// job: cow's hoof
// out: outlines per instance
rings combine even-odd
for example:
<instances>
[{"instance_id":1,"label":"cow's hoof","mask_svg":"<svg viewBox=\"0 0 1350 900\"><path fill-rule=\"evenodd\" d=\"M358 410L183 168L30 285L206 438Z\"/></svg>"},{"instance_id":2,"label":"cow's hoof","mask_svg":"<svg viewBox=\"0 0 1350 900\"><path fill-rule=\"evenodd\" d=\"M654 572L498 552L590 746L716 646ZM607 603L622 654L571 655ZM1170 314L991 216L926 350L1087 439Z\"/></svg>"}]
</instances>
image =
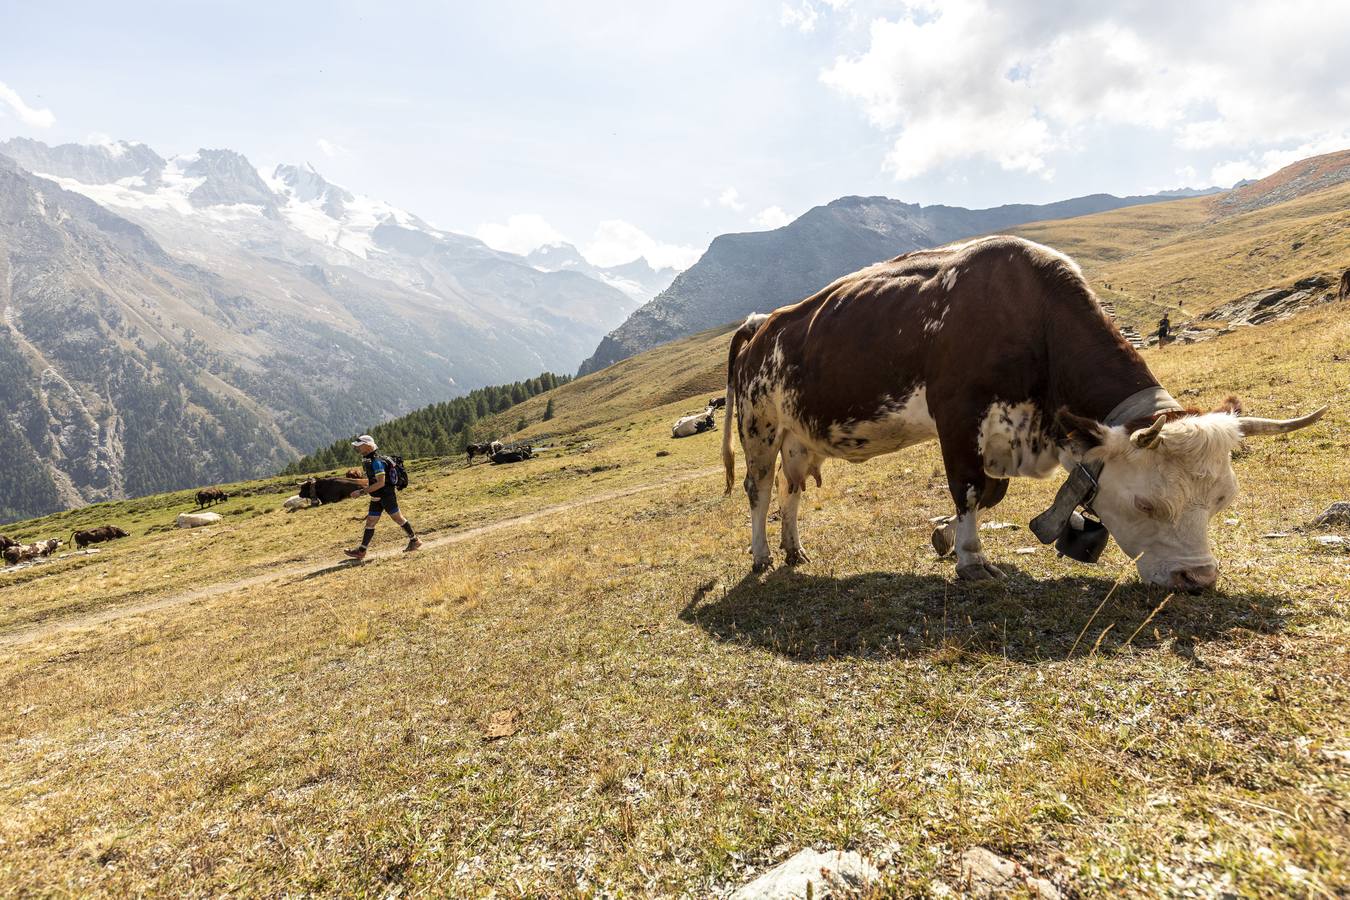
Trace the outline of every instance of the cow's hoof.
<instances>
[{"instance_id":1,"label":"cow's hoof","mask_svg":"<svg viewBox=\"0 0 1350 900\"><path fill-rule=\"evenodd\" d=\"M955 527L949 524L934 529L931 536L932 545L940 558L948 556L955 550Z\"/></svg>"},{"instance_id":2,"label":"cow's hoof","mask_svg":"<svg viewBox=\"0 0 1350 900\"><path fill-rule=\"evenodd\" d=\"M978 562L957 567L958 579L970 581L988 581L1005 579L1006 575L997 567L991 564Z\"/></svg>"},{"instance_id":3,"label":"cow's hoof","mask_svg":"<svg viewBox=\"0 0 1350 900\"><path fill-rule=\"evenodd\" d=\"M755 558L751 569L755 573L763 573L769 571L773 565L771 557Z\"/></svg>"},{"instance_id":4,"label":"cow's hoof","mask_svg":"<svg viewBox=\"0 0 1350 900\"><path fill-rule=\"evenodd\" d=\"M785 564L789 566L795 566L803 564L809 561L808 556L799 548L787 550Z\"/></svg>"}]
</instances>

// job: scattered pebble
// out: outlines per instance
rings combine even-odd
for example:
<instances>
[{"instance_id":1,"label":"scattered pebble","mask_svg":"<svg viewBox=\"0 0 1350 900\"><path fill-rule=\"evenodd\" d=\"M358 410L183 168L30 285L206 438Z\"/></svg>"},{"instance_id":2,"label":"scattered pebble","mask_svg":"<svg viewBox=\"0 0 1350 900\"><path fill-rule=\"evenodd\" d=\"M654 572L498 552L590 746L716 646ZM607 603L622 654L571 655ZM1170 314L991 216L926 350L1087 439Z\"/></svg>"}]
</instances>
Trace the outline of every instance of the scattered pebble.
<instances>
[{"instance_id":1,"label":"scattered pebble","mask_svg":"<svg viewBox=\"0 0 1350 900\"><path fill-rule=\"evenodd\" d=\"M1033 876L1027 869L1018 862L1002 857L983 847L973 847L961 856L960 867L963 885L974 897L1001 897L1023 890L1043 900L1059 900L1062 895L1058 888L1046 879Z\"/></svg>"},{"instance_id":2,"label":"scattered pebble","mask_svg":"<svg viewBox=\"0 0 1350 900\"><path fill-rule=\"evenodd\" d=\"M1290 536L1288 532L1283 532L1278 531L1262 534L1261 537L1265 539L1278 539L1285 538Z\"/></svg>"},{"instance_id":3,"label":"scattered pebble","mask_svg":"<svg viewBox=\"0 0 1350 900\"><path fill-rule=\"evenodd\" d=\"M808 847L741 887L731 895L732 900L796 900L850 897L863 893L880 879L880 873L869 861L855 852L832 850L821 853Z\"/></svg>"},{"instance_id":4,"label":"scattered pebble","mask_svg":"<svg viewBox=\"0 0 1350 900\"><path fill-rule=\"evenodd\" d=\"M1328 527L1338 525L1350 525L1350 501L1339 501L1331 504L1312 524L1316 527Z\"/></svg>"},{"instance_id":5,"label":"scattered pebble","mask_svg":"<svg viewBox=\"0 0 1350 900\"><path fill-rule=\"evenodd\" d=\"M1345 764L1350 764L1350 749L1322 748L1320 752L1323 757L1328 760Z\"/></svg>"},{"instance_id":6,"label":"scattered pebble","mask_svg":"<svg viewBox=\"0 0 1350 900\"><path fill-rule=\"evenodd\" d=\"M1347 539L1339 535L1320 535L1313 538L1314 541L1323 546L1334 547L1345 546L1347 543Z\"/></svg>"},{"instance_id":7,"label":"scattered pebble","mask_svg":"<svg viewBox=\"0 0 1350 900\"><path fill-rule=\"evenodd\" d=\"M1236 518L1228 518L1224 520L1224 524L1230 526L1235 526L1239 524L1240 520Z\"/></svg>"},{"instance_id":8,"label":"scattered pebble","mask_svg":"<svg viewBox=\"0 0 1350 900\"><path fill-rule=\"evenodd\" d=\"M1028 555L1036 553L1038 548L1034 547L1021 547L1013 551L1017 554Z\"/></svg>"},{"instance_id":9,"label":"scattered pebble","mask_svg":"<svg viewBox=\"0 0 1350 900\"><path fill-rule=\"evenodd\" d=\"M1017 524L1008 522L986 522L979 526L980 530L997 531L1002 530L1015 529L1019 527Z\"/></svg>"}]
</instances>

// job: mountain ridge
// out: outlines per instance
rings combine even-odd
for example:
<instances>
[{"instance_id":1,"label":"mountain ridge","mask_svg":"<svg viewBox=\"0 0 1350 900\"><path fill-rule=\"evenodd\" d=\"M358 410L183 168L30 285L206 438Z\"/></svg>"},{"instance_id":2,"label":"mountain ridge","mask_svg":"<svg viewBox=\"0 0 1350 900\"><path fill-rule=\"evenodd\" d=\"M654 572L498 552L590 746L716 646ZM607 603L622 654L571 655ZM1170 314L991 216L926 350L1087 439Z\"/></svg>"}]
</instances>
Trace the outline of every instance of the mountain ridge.
<instances>
[{"instance_id":1,"label":"mountain ridge","mask_svg":"<svg viewBox=\"0 0 1350 900\"><path fill-rule=\"evenodd\" d=\"M843 275L873 263L904 253L1034 221L1067 218L1166 200L1153 195L1124 197L1098 193L1042 205L1010 204L979 210L943 205L923 206L885 197L848 195L811 209L787 225L768 231L719 234L693 266L678 275L667 289L634 312L623 324L605 336L577 373L584 375L662 343L804 298Z\"/></svg>"}]
</instances>

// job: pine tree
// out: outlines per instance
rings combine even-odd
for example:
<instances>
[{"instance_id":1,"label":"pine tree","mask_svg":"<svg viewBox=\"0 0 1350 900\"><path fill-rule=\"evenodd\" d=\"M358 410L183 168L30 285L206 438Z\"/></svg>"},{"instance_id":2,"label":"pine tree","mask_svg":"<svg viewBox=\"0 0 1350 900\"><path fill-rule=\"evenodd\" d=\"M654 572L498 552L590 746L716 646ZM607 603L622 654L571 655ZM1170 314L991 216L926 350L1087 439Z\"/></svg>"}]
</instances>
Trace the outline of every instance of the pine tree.
<instances>
[{"instance_id":1,"label":"pine tree","mask_svg":"<svg viewBox=\"0 0 1350 900\"><path fill-rule=\"evenodd\" d=\"M548 421L554 418L555 414L554 404L554 400L550 397L547 402L545 410L543 414L543 421Z\"/></svg>"}]
</instances>

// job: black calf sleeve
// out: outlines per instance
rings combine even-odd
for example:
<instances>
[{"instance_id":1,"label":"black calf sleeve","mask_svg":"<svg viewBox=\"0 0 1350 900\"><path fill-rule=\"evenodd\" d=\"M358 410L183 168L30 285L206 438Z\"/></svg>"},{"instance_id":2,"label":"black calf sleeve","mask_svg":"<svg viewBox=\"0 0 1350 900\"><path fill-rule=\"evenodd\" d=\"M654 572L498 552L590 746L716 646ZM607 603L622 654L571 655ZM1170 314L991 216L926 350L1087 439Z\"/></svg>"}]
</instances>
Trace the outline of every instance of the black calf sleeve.
<instances>
[{"instance_id":1,"label":"black calf sleeve","mask_svg":"<svg viewBox=\"0 0 1350 900\"><path fill-rule=\"evenodd\" d=\"M375 533L375 529L371 528L366 528L363 533L362 546L367 547L369 546Z\"/></svg>"},{"instance_id":2,"label":"black calf sleeve","mask_svg":"<svg viewBox=\"0 0 1350 900\"><path fill-rule=\"evenodd\" d=\"M401 527L410 538L415 537L415 533L412 525L410 521L405 520Z\"/></svg>"}]
</instances>

